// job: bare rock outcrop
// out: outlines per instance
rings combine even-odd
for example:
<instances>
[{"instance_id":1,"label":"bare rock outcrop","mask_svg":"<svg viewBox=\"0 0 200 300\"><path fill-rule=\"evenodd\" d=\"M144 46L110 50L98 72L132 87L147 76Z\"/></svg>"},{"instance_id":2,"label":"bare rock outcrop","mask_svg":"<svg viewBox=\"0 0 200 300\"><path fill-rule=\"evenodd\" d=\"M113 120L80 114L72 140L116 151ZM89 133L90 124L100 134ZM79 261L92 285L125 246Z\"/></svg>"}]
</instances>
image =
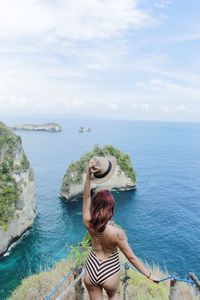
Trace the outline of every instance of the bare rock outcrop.
<instances>
[{"instance_id":1,"label":"bare rock outcrop","mask_svg":"<svg viewBox=\"0 0 200 300\"><path fill-rule=\"evenodd\" d=\"M36 131L45 131L54 132L58 132L62 131L62 129L60 125L56 123L48 123L46 124L40 124L42 125L34 124L27 124L17 125L11 128L15 130L19 130Z\"/></svg>"}]
</instances>

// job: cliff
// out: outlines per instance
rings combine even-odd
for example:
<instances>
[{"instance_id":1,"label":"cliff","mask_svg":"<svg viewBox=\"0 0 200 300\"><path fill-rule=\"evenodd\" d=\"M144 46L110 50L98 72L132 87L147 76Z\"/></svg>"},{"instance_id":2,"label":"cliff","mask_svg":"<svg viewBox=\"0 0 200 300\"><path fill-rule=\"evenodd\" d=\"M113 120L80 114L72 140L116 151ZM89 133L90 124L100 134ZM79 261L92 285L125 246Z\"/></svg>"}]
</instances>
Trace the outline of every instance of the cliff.
<instances>
[{"instance_id":1,"label":"cliff","mask_svg":"<svg viewBox=\"0 0 200 300\"><path fill-rule=\"evenodd\" d=\"M62 131L62 129L60 125L56 123L46 123L48 124L43 124L39 125L35 124L27 124L17 125L13 127L12 128L12 129L16 130L20 130L37 131L45 131L54 132L58 132Z\"/></svg>"},{"instance_id":2,"label":"cliff","mask_svg":"<svg viewBox=\"0 0 200 300\"><path fill-rule=\"evenodd\" d=\"M83 196L84 183L86 174L86 169L88 161L94 156L106 156L108 155L116 157L117 163L113 176L107 182L97 185L92 182L91 187L93 190L97 189L120 190L120 191L125 190L136 189L136 176L132 166L131 161L128 155L123 153L119 150L110 145L103 147L99 147L97 144L92 151L88 153L83 156L77 161L69 165L64 176L60 192L61 196L67 200L71 200Z\"/></svg>"},{"instance_id":3,"label":"cliff","mask_svg":"<svg viewBox=\"0 0 200 300\"><path fill-rule=\"evenodd\" d=\"M0 121L0 255L6 252L9 246L21 236L33 223L36 213L36 190L33 173L23 149L20 136L16 136L11 129L7 127Z\"/></svg>"},{"instance_id":4,"label":"cliff","mask_svg":"<svg viewBox=\"0 0 200 300\"><path fill-rule=\"evenodd\" d=\"M23 281L12 294L9 300L17 300L21 299L26 300L36 299L41 300L45 299L51 294L51 299L55 299L61 296L62 292L67 290L74 281L73 274L68 279L66 275L74 271L71 270L79 269L80 267L84 267L87 257L91 249L91 243L90 245L87 235L82 242L76 247L72 246L69 254L67 260L56 262L53 268L44 271L38 274L33 275L23 279ZM118 294L119 299L131 299L139 300L143 299L148 300L168 300L170 291L170 280L164 281L158 284L154 283L139 272L133 269L129 269L127 275L122 267L121 274L121 279ZM197 295L197 290L193 285L185 283L178 283L176 286L176 300L200 300L199 295ZM67 296L63 296L62 299L74 300L79 299L88 300L89 297L82 279L76 286L71 288L70 292ZM146 267L156 276L159 278L165 278L169 275L165 267L165 274L158 266L154 265L150 267L148 263L146 263ZM127 260L120 251L120 260L123 265ZM103 291L103 299L109 299ZM53 295L51 292L57 290Z\"/></svg>"}]
</instances>

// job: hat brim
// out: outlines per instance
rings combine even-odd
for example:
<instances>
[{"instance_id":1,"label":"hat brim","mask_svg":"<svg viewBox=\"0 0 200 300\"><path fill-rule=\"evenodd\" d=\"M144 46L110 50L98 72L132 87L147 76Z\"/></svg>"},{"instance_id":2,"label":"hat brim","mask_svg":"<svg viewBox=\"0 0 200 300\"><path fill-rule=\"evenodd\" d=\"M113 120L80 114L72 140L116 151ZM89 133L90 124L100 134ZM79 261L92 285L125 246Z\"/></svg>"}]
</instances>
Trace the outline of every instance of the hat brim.
<instances>
[{"instance_id":1,"label":"hat brim","mask_svg":"<svg viewBox=\"0 0 200 300\"><path fill-rule=\"evenodd\" d=\"M113 156L106 156L106 157L111 163L112 164L110 172L104 177L102 178L98 178L94 176L94 173L91 178L91 179L93 183L98 184L103 183L109 180L112 176L115 170L117 163L116 158Z\"/></svg>"}]
</instances>

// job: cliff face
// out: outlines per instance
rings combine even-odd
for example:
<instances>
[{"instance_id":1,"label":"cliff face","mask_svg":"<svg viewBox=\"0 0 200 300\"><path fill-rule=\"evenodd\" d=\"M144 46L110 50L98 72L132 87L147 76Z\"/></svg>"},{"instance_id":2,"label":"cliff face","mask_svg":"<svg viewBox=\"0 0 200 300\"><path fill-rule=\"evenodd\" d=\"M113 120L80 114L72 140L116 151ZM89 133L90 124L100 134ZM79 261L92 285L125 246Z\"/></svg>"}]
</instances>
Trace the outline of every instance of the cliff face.
<instances>
[{"instance_id":1,"label":"cliff face","mask_svg":"<svg viewBox=\"0 0 200 300\"><path fill-rule=\"evenodd\" d=\"M36 213L36 190L33 173L32 169L30 167L22 146L20 137L15 135L11 129L7 127L0 121L0 255L6 251L11 243L19 238L33 223Z\"/></svg>"},{"instance_id":2,"label":"cliff face","mask_svg":"<svg viewBox=\"0 0 200 300\"><path fill-rule=\"evenodd\" d=\"M12 129L17 130L21 130L38 131L45 131L56 132L60 132L62 129L60 125L56 123L48 123L46 124L39 125L35 124L27 124L17 125L13 127L12 128Z\"/></svg>"},{"instance_id":3,"label":"cliff face","mask_svg":"<svg viewBox=\"0 0 200 300\"><path fill-rule=\"evenodd\" d=\"M62 197L69 201L79 197L83 197L84 183L86 175L86 169L87 163L91 157L95 156L102 156L111 155L116 157L117 161L117 165L114 172L113 176L106 182L98 185L91 182L91 188L95 190L100 189L116 190L120 191L134 189L136 188L136 176L131 163L130 159L127 154L123 153L117 149L109 145L102 148L96 145L93 150L82 157L76 162L71 164L66 171L61 188L60 193Z\"/></svg>"}]
</instances>

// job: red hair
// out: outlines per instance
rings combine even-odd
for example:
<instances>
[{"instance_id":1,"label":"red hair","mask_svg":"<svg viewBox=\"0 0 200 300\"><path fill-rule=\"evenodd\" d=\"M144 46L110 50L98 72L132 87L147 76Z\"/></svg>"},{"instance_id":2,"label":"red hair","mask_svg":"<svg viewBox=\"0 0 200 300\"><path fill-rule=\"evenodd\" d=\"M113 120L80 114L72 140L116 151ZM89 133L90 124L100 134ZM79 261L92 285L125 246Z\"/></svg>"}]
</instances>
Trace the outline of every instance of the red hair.
<instances>
[{"instance_id":1,"label":"red hair","mask_svg":"<svg viewBox=\"0 0 200 300\"><path fill-rule=\"evenodd\" d=\"M114 199L112 194L107 190L101 190L97 192L96 192L93 197L91 203L90 210L91 214L90 227L96 231L99 232L103 232L105 228L107 223L112 217L114 213Z\"/></svg>"}]
</instances>

